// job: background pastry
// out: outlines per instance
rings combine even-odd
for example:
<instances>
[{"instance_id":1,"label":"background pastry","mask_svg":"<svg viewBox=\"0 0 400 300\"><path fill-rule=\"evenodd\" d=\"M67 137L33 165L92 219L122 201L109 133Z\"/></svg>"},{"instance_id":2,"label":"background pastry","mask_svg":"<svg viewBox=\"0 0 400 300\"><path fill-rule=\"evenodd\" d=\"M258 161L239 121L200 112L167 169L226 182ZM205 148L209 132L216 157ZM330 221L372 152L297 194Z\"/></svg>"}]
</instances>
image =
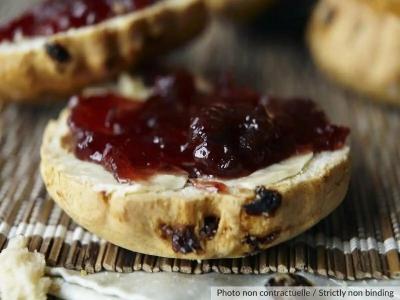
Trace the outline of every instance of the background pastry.
<instances>
[{"instance_id":1,"label":"background pastry","mask_svg":"<svg viewBox=\"0 0 400 300\"><path fill-rule=\"evenodd\" d=\"M220 14L231 18L236 19L242 20L247 19L258 14L274 2L274 0L206 0L207 3L212 11L218 14Z\"/></svg>"},{"instance_id":2,"label":"background pastry","mask_svg":"<svg viewBox=\"0 0 400 300\"><path fill-rule=\"evenodd\" d=\"M142 61L147 57L154 59L155 56L163 54L187 41L199 33L207 23L207 10L202 0L157 0L141 1L139 6L134 0L124 1L79 1L80 10L74 9L75 1L65 1L51 0L40 3L23 14L0 27L0 99L8 101L31 102L41 102L69 95L75 91L95 82L102 81Z\"/></svg>"},{"instance_id":3,"label":"background pastry","mask_svg":"<svg viewBox=\"0 0 400 300\"><path fill-rule=\"evenodd\" d=\"M360 92L371 96L378 101L384 101L399 104L400 100L400 39L394 37L400 36L400 5L399 1L385 0L374 1L368 0L347 0L343 1L331 0L322 0L317 5L310 21L308 31L308 41L311 52L317 65L327 74L339 82Z\"/></svg>"}]
</instances>

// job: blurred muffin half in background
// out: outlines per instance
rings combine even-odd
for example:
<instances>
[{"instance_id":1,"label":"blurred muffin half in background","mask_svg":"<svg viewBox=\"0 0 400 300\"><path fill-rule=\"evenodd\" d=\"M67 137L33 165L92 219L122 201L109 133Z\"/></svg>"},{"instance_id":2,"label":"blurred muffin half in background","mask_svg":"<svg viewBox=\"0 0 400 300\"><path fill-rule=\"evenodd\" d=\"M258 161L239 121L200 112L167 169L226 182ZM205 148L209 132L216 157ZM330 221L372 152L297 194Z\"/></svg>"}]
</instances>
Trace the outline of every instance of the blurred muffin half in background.
<instances>
[{"instance_id":1,"label":"blurred muffin half in background","mask_svg":"<svg viewBox=\"0 0 400 300\"><path fill-rule=\"evenodd\" d=\"M321 0L316 6L311 18L308 29L308 41L311 52L317 65L327 74L339 82L355 90L370 96L377 100L400 104L400 1L396 0Z\"/></svg>"},{"instance_id":2,"label":"blurred muffin half in background","mask_svg":"<svg viewBox=\"0 0 400 300\"><path fill-rule=\"evenodd\" d=\"M218 15L222 15L233 20L237 20L242 21L247 20L257 15L273 3L276 1L274 0L206 0L209 7L212 12Z\"/></svg>"},{"instance_id":3,"label":"blurred muffin half in background","mask_svg":"<svg viewBox=\"0 0 400 300\"><path fill-rule=\"evenodd\" d=\"M86 0L47 0L34 5L17 17L0 25L0 99L6 101L40 103L64 98L88 85L102 82L129 68L137 65L145 60L151 60L179 47L199 34L208 23L208 9L203 0L149 0L138 2L134 0L109 1L105 0L90 1ZM74 8L79 4L79 12Z\"/></svg>"}]
</instances>

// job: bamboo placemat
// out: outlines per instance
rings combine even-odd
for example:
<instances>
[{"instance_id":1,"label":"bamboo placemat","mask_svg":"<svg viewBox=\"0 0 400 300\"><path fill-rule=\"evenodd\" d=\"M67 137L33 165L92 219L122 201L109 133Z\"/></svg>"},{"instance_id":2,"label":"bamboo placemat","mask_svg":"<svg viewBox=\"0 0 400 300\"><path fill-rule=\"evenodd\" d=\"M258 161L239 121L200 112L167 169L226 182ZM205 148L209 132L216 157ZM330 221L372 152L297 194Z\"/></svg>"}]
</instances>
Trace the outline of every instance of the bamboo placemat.
<instances>
[{"instance_id":1,"label":"bamboo placemat","mask_svg":"<svg viewBox=\"0 0 400 300\"><path fill-rule=\"evenodd\" d=\"M254 256L237 259L207 260L203 262L161 258L128 251L106 242L91 234L75 224L47 195L38 171L40 141L43 129L48 119L57 115L61 107L35 107L0 104L0 251L6 244L8 238L20 233L30 238L29 249L45 254L48 266L63 266L70 269L83 270L90 273L105 270L120 272L131 272L141 270L148 272L170 271L197 274L212 272L255 274L271 272L293 272L300 270L334 278L351 280L367 278L394 278L400 276L399 250L400 246L400 109L380 106L361 100L356 96L329 83L315 70L301 42L282 31L278 38L263 27L268 27L268 23L260 22L255 28L235 28L226 24L214 24L196 44L178 53L172 58L196 71L211 75L223 70L231 70L238 80L263 91L281 95L303 95L315 99L335 121L348 125L352 128L351 140L353 165L351 186L347 197L342 205L330 216L297 238Z\"/></svg>"}]
</instances>

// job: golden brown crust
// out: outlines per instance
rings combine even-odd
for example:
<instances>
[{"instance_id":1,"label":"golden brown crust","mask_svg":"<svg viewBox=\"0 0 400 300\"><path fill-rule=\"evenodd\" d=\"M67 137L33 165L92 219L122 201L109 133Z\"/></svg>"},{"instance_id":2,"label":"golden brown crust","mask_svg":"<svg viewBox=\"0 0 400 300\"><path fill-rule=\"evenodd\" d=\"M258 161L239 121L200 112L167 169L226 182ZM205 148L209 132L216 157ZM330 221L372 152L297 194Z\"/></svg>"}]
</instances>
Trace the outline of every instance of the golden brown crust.
<instances>
[{"instance_id":1,"label":"golden brown crust","mask_svg":"<svg viewBox=\"0 0 400 300\"><path fill-rule=\"evenodd\" d=\"M345 85L365 94L372 96L378 101L383 101L400 104L400 40L396 37L400 36L400 5L398 1L384 0L350 0L346 1L322 0L316 7L311 19L308 30L308 41L311 52L317 65L332 78Z\"/></svg>"},{"instance_id":2,"label":"golden brown crust","mask_svg":"<svg viewBox=\"0 0 400 300\"><path fill-rule=\"evenodd\" d=\"M357 0L368 5L369 5L374 9L380 11L393 14L400 15L400 2L397 0L383 0L385 1L379 0Z\"/></svg>"},{"instance_id":3,"label":"golden brown crust","mask_svg":"<svg viewBox=\"0 0 400 300\"><path fill-rule=\"evenodd\" d=\"M165 53L190 39L201 31L207 22L207 15L205 6L202 0L189 0L185 1L165 0L138 12L115 18L96 25L54 35L47 38L41 38L9 45L0 44L0 99L6 101L29 102L43 102L43 99L62 97L79 90L89 84L104 80L114 75L118 72L136 64L145 58Z\"/></svg>"},{"instance_id":4,"label":"golden brown crust","mask_svg":"<svg viewBox=\"0 0 400 300\"><path fill-rule=\"evenodd\" d=\"M275 1L271 0L206 0L207 4L214 13L219 14L226 16L230 18L241 20L247 19L257 14L268 6Z\"/></svg>"},{"instance_id":5,"label":"golden brown crust","mask_svg":"<svg viewBox=\"0 0 400 300\"><path fill-rule=\"evenodd\" d=\"M255 200L255 190L241 189L234 194L224 193L214 193L203 190L188 191L184 189L154 192L117 193L100 191L91 184L81 178L79 174L68 174L58 160L53 160L54 152L51 145L60 137L55 129L56 122L51 122L46 130L41 150L41 173L48 191L53 198L76 222L90 231L115 244L134 251L158 256L191 259L206 259L228 257L240 257L258 250L267 248L284 241L304 231L316 223L338 206L343 199L347 190L349 179L349 167L348 148L319 155L322 157L312 159L302 173L267 187L278 192L282 195L281 204L272 215L250 215L243 206ZM199 242L201 249L186 254L173 251L171 237L166 233L166 228L170 230L192 228L192 234ZM207 239L200 236L207 216L219 219L216 234Z\"/></svg>"}]
</instances>

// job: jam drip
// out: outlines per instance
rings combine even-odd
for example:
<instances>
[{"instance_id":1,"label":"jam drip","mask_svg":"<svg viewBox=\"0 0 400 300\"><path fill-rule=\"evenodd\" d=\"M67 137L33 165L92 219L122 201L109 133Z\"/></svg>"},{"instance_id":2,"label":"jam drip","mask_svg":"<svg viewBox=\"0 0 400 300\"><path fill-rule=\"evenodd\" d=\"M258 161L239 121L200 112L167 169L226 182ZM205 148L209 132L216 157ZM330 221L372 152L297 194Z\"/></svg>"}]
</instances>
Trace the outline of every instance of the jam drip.
<instances>
[{"instance_id":1,"label":"jam drip","mask_svg":"<svg viewBox=\"0 0 400 300\"><path fill-rule=\"evenodd\" d=\"M24 36L47 36L73 28L77 28L96 24L110 18L143 8L157 1L155 0L46 0L30 9L18 17L5 24L0 26L0 41L7 40L12 41L16 34Z\"/></svg>"},{"instance_id":2,"label":"jam drip","mask_svg":"<svg viewBox=\"0 0 400 300\"><path fill-rule=\"evenodd\" d=\"M195 88L193 76L184 71L176 71L168 73L150 76L145 83L153 85L154 92L146 102L133 101L116 94L108 94L73 97L70 103L71 113L68 122L74 142L76 156L80 159L100 164L110 171L121 182L144 179L159 172L166 173L187 172L191 178L205 177L232 178L248 175L255 171L300 153L339 149L344 145L349 129L329 123L325 115L312 101L305 99L289 99L285 100L265 97L246 89L236 87L231 83L218 84L212 93L204 94Z\"/></svg>"}]
</instances>

